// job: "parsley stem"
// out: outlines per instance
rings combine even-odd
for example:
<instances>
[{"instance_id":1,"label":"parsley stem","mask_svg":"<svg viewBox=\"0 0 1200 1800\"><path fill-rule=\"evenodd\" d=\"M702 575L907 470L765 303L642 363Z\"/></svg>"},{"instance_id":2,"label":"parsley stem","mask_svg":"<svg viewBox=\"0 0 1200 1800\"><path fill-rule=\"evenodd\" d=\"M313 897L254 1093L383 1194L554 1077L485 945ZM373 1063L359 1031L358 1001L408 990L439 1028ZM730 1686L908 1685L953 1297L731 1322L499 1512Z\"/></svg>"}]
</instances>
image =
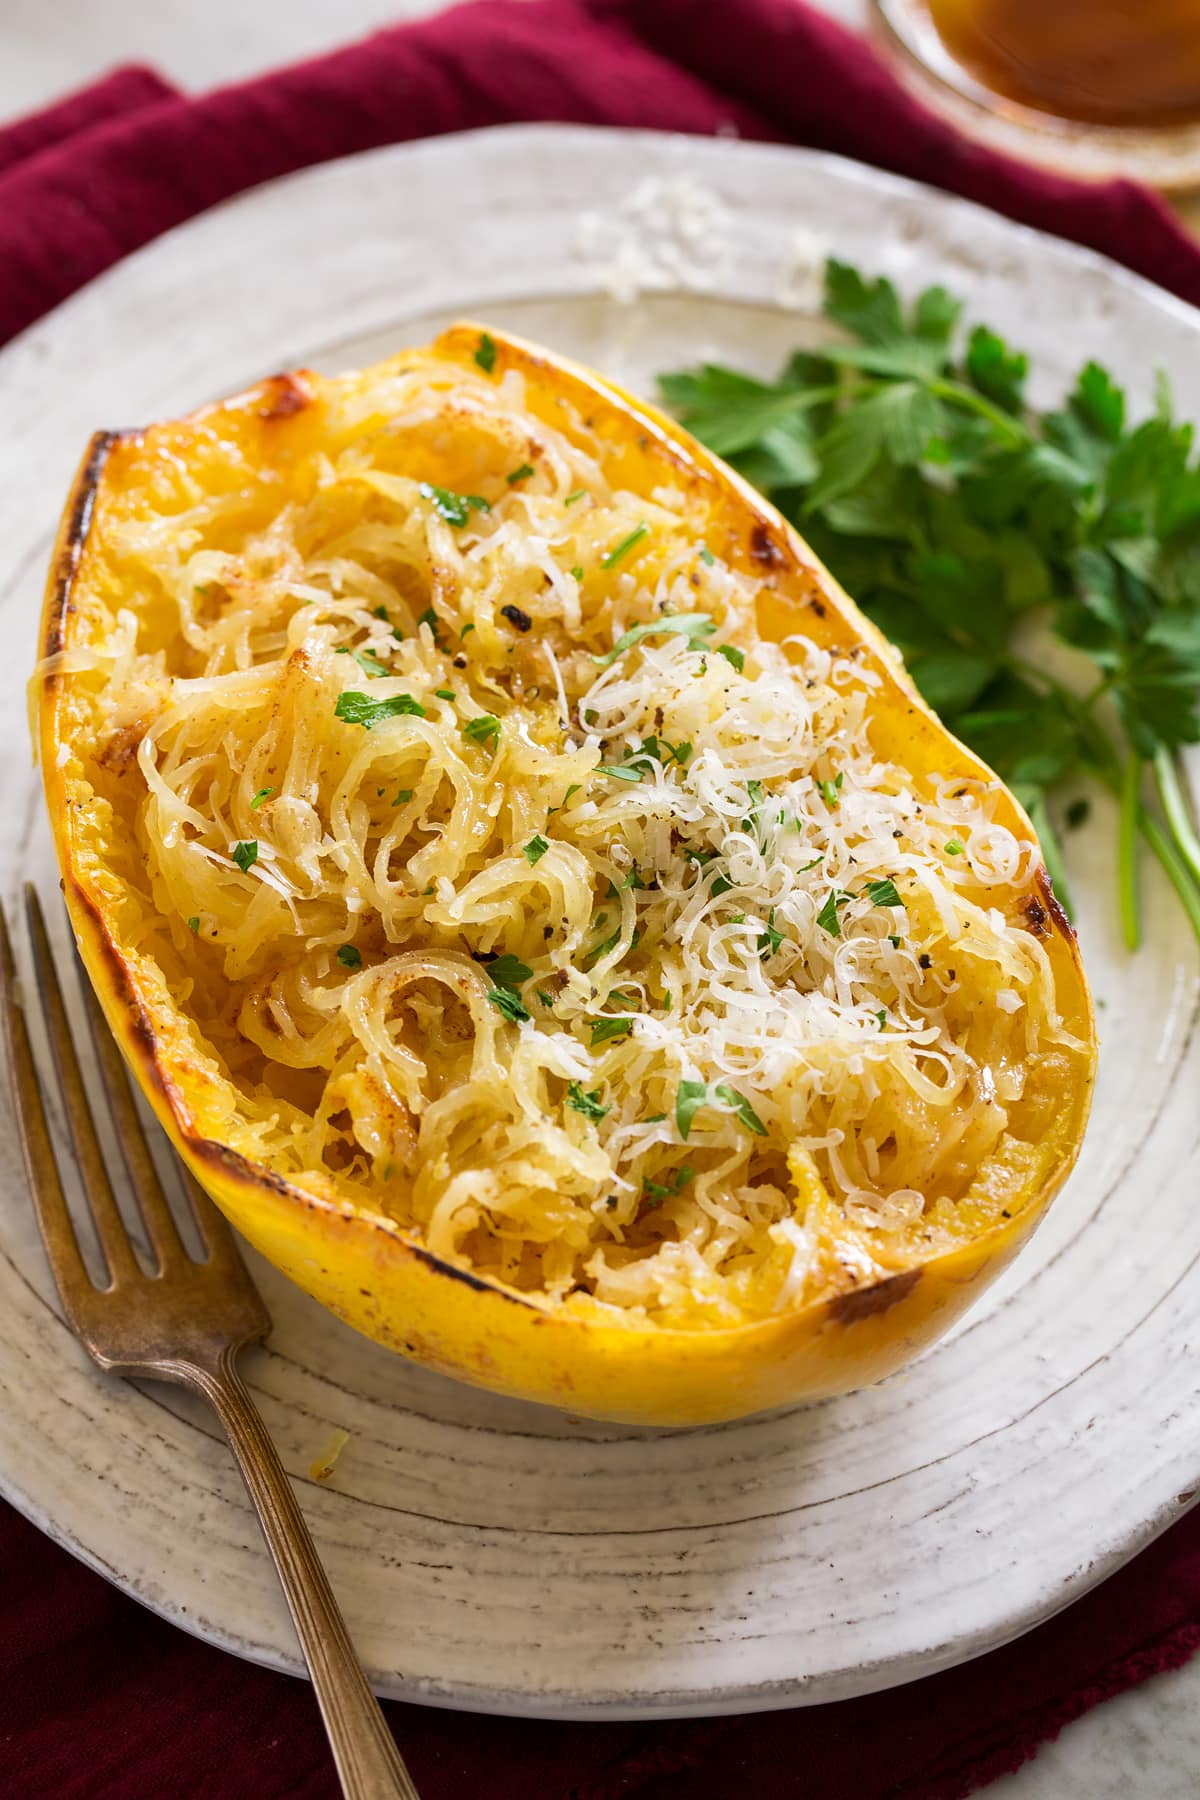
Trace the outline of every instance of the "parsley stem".
<instances>
[{"instance_id":1,"label":"parsley stem","mask_svg":"<svg viewBox=\"0 0 1200 1800\"><path fill-rule=\"evenodd\" d=\"M930 378L925 383L930 392L949 403L959 406L984 418L1015 447L1025 447L1032 441L1029 431L1020 421L985 399L982 395L951 380L940 378Z\"/></svg>"},{"instance_id":2,"label":"parsley stem","mask_svg":"<svg viewBox=\"0 0 1200 1800\"><path fill-rule=\"evenodd\" d=\"M1172 884L1192 926L1198 942L1200 942L1200 887L1191 877L1173 839L1154 816L1143 808L1140 819L1141 829L1150 848Z\"/></svg>"},{"instance_id":3,"label":"parsley stem","mask_svg":"<svg viewBox=\"0 0 1200 1800\"><path fill-rule=\"evenodd\" d=\"M1128 950L1135 951L1141 942L1141 931L1137 873L1137 837L1141 811L1139 795L1143 760L1132 751L1126 760L1121 784L1118 847L1118 882L1120 915L1123 939Z\"/></svg>"},{"instance_id":4,"label":"parsley stem","mask_svg":"<svg viewBox=\"0 0 1200 1800\"><path fill-rule=\"evenodd\" d=\"M1194 880L1200 882L1200 840L1193 825L1178 767L1170 751L1161 744L1154 753L1153 764L1158 793L1177 852Z\"/></svg>"}]
</instances>

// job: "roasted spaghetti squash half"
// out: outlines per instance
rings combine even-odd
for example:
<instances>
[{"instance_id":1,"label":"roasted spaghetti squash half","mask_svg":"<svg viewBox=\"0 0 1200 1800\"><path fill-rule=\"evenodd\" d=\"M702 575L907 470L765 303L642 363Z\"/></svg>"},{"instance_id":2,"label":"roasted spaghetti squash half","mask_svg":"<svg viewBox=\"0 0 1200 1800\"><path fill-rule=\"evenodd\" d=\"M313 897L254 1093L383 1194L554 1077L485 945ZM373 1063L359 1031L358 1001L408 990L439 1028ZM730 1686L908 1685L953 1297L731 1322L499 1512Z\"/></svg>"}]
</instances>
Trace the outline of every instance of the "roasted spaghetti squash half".
<instances>
[{"instance_id":1,"label":"roasted spaghetti squash half","mask_svg":"<svg viewBox=\"0 0 1200 1800\"><path fill-rule=\"evenodd\" d=\"M673 1424L720 1420L877 1381L944 1330L1025 1239L1072 1164L1084 1129L1094 1064L1093 1015L1072 932L1051 893L1031 826L1010 794L918 699L897 658L779 515L677 426L590 373L512 338L465 324L376 368L336 379L290 373L182 420L94 439L67 510L48 592L35 696L47 798L78 945L117 1037L175 1146L238 1229L297 1282L357 1328L440 1372L590 1416Z\"/></svg>"}]
</instances>

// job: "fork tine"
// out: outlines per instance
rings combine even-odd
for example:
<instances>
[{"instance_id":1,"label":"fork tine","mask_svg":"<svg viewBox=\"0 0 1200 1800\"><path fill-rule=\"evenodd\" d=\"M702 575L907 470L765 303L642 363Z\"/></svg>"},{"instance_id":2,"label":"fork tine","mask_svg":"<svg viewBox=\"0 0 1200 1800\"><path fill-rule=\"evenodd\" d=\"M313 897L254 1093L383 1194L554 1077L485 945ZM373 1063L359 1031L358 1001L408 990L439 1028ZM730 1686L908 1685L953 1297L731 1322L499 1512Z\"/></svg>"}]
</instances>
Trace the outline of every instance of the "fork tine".
<instances>
[{"instance_id":1,"label":"fork tine","mask_svg":"<svg viewBox=\"0 0 1200 1800\"><path fill-rule=\"evenodd\" d=\"M71 1035L38 895L30 883L25 888L26 907L36 973L48 1034L86 1201L93 1219L112 1285L140 1278L140 1272L107 1175Z\"/></svg>"},{"instance_id":2,"label":"fork tine","mask_svg":"<svg viewBox=\"0 0 1200 1800\"><path fill-rule=\"evenodd\" d=\"M196 1224L212 1261L230 1272L236 1271L249 1281L236 1235L223 1214L185 1165L180 1163L181 1173Z\"/></svg>"},{"instance_id":3,"label":"fork tine","mask_svg":"<svg viewBox=\"0 0 1200 1800\"><path fill-rule=\"evenodd\" d=\"M156 1169L133 1099L123 1059L103 1014L88 975L77 959L86 1012L105 1091L124 1161L143 1223L155 1252L159 1269L165 1271L169 1263L187 1255Z\"/></svg>"},{"instance_id":4,"label":"fork tine","mask_svg":"<svg viewBox=\"0 0 1200 1800\"><path fill-rule=\"evenodd\" d=\"M24 1011L17 998L15 969L6 917L0 909L0 1000L17 1123L40 1232L52 1272L71 1325L79 1332L83 1329L77 1302L92 1286L74 1231L53 1152L41 1091L32 1053Z\"/></svg>"}]
</instances>

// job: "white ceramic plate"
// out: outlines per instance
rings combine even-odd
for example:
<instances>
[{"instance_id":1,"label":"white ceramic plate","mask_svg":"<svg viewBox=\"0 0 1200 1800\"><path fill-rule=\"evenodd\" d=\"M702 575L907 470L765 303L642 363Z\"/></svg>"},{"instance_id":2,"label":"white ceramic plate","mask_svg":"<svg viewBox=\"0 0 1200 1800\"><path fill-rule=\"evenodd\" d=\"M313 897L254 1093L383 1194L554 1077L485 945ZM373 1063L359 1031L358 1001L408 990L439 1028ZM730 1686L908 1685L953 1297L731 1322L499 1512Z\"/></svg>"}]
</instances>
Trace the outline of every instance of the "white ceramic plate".
<instances>
[{"instance_id":1,"label":"white ceramic plate","mask_svg":"<svg viewBox=\"0 0 1200 1800\"><path fill-rule=\"evenodd\" d=\"M740 1424L673 1435L591 1425L478 1393L423 1373L355 1335L256 1261L276 1331L245 1369L292 1474L359 1646L382 1692L473 1708L561 1716L646 1716L750 1709L832 1699L928 1673L1009 1639L1081 1594L1161 1530L1193 1499L1200 1463L1195 1263L1200 1253L1196 956L1183 919L1163 884L1148 879L1148 948L1131 960L1117 947L1111 899L1112 818L1102 803L1069 847L1105 1042L1093 1121L1079 1169L1031 1247L954 1334L904 1375L852 1397ZM0 781L0 848L6 902L28 874L49 890L55 878L27 747L23 697L51 531L88 432L171 414L287 364L345 368L424 337L462 310L520 330L648 389L653 371L713 354L768 369L812 324L783 294L813 306L811 271L826 247L913 287L941 279L1035 354L1042 400L1055 394L1086 353L1108 362L1147 402L1153 364L1170 369L1184 415L1200 416L1198 315L1099 259L918 187L824 156L726 142L522 127L381 151L268 186L177 231L95 284L0 357ZM167 1387L136 1388L95 1374L59 1319L11 1145L0 1175L0 1489L58 1540L166 1617L238 1653L291 1670L299 1661L279 1592L237 1476L209 1415ZM653 191L629 201L639 181L688 176L719 196L729 231L677 194L657 250L663 291L622 304L597 287L595 255L630 268L632 240L652 241ZM353 1434L328 1486L309 1480L308 1466L336 1424Z\"/></svg>"}]
</instances>

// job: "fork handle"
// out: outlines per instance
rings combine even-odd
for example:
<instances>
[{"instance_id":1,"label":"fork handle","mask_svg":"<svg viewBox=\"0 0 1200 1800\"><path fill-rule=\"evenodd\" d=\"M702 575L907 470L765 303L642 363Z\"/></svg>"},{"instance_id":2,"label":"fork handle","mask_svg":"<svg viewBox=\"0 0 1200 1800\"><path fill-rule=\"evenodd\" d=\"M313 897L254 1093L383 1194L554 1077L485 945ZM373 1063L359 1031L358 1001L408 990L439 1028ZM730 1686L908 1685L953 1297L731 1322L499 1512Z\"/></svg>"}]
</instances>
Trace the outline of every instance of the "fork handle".
<instances>
[{"instance_id":1,"label":"fork handle","mask_svg":"<svg viewBox=\"0 0 1200 1800\"><path fill-rule=\"evenodd\" d=\"M290 1483L264 1423L235 1365L235 1352L223 1354L212 1367L177 1365L173 1373L186 1385L201 1393L215 1409L238 1463L284 1589L347 1800L420 1800L376 1699L371 1690Z\"/></svg>"}]
</instances>

